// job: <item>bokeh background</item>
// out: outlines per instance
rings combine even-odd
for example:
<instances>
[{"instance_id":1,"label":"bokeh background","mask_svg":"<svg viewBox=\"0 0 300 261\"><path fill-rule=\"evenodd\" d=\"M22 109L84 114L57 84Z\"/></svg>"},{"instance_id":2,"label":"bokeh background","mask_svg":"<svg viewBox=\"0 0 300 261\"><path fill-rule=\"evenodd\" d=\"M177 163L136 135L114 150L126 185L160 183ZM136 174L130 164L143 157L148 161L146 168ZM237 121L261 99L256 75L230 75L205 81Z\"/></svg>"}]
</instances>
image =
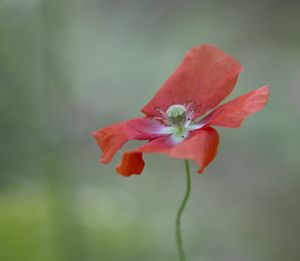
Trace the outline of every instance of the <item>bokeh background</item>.
<instances>
[{"instance_id":1,"label":"bokeh background","mask_svg":"<svg viewBox=\"0 0 300 261\"><path fill-rule=\"evenodd\" d=\"M266 84L270 84L271 93L268 105L263 111L249 118L240 129L220 129L221 141L218 156L203 175L196 175L196 165L192 165L192 195L183 219L183 232L186 250L190 261L300 261L299 241L300 137L300 72L300 2L292 0L223 1L133 0L0 0L0 253L0 261L136 261L166 261L177 260L174 236L174 218L185 188L184 163L164 156L145 155L146 167L143 175L125 178L115 174L114 167L120 159L119 154L111 165L98 164L99 149L89 133L108 124L142 115L139 111L176 67L187 50L199 43L214 43L238 59L245 67L231 98ZM136 146L140 142L130 142L125 148Z\"/></svg>"}]
</instances>

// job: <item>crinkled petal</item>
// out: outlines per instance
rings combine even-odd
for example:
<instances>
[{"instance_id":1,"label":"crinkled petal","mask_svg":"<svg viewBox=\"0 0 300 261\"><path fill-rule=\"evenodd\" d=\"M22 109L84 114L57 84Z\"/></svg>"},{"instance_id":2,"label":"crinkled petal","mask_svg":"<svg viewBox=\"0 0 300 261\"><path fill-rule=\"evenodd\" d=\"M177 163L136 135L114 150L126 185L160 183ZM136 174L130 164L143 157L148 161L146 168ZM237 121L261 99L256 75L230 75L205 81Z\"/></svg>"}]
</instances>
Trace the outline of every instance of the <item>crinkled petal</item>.
<instances>
[{"instance_id":1,"label":"crinkled petal","mask_svg":"<svg viewBox=\"0 0 300 261\"><path fill-rule=\"evenodd\" d=\"M157 120L152 118L146 117L129 120L111 125L96 131L92 133L103 153L100 158L100 162L105 163L109 163L112 159L115 154L127 141L132 140L149 140L154 138L160 136L161 129L165 127Z\"/></svg>"},{"instance_id":2,"label":"crinkled petal","mask_svg":"<svg viewBox=\"0 0 300 261\"><path fill-rule=\"evenodd\" d=\"M238 128L247 117L254 113L260 111L264 107L268 100L269 90L268 86L264 86L241 96L229 102L222 105L215 110L211 113L205 118L201 121L207 125L214 125L223 127L234 128Z\"/></svg>"},{"instance_id":3,"label":"crinkled petal","mask_svg":"<svg viewBox=\"0 0 300 261\"><path fill-rule=\"evenodd\" d=\"M129 176L133 174L141 174L144 166L144 162L142 158L142 153L157 153L164 154L177 159L187 159L194 160L200 167L198 172L202 173L203 171L214 158L217 152L219 141L219 136L216 130L210 127L206 127L208 128L198 130L192 132L188 138L182 142L174 145L174 141L172 139L170 135L162 136L151 141L146 144L139 147L136 150L127 152L123 155L123 159L116 169L118 173L124 176Z\"/></svg>"},{"instance_id":4,"label":"crinkled petal","mask_svg":"<svg viewBox=\"0 0 300 261\"><path fill-rule=\"evenodd\" d=\"M154 97L150 101L142 110L147 116L158 116L157 107L165 111L166 111L171 104L183 104L186 102L191 101L198 105L199 109L195 116L196 117L203 115L206 111L215 107L225 98L229 95L233 88L242 69L242 65L233 58L215 46L206 44L194 47L186 54L182 62L172 75L167 80L158 91Z\"/></svg>"},{"instance_id":5,"label":"crinkled petal","mask_svg":"<svg viewBox=\"0 0 300 261\"><path fill-rule=\"evenodd\" d=\"M123 155L122 162L116 167L116 171L122 175L123 176L132 176L130 175L135 174L137 175L141 174L144 168L145 163L142 157L142 153L141 152L131 151L129 152L125 152Z\"/></svg>"}]
</instances>

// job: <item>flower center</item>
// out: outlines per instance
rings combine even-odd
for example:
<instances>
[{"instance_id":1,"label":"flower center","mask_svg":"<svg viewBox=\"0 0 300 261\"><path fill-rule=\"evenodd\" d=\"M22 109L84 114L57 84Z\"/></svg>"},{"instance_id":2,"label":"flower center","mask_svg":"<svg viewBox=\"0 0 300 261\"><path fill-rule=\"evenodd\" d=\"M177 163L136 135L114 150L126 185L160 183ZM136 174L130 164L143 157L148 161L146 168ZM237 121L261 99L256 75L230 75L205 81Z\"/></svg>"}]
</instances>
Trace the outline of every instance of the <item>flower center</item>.
<instances>
[{"instance_id":1,"label":"flower center","mask_svg":"<svg viewBox=\"0 0 300 261\"><path fill-rule=\"evenodd\" d=\"M158 119L165 125L162 129L160 133L166 135L171 134L172 140L176 143L182 142L186 138L189 136L189 132L195 130L202 128L203 124L199 123L194 123L193 121L195 114L198 109L197 105L190 101L183 104L174 104L169 107L166 111L164 111L158 107L155 109L160 113L160 117L155 117Z\"/></svg>"},{"instance_id":2,"label":"flower center","mask_svg":"<svg viewBox=\"0 0 300 261\"><path fill-rule=\"evenodd\" d=\"M168 119L169 122L173 125L178 127L182 127L185 123L187 118L187 112L186 108L183 105L177 104L173 105L171 105L166 112Z\"/></svg>"},{"instance_id":3,"label":"flower center","mask_svg":"<svg viewBox=\"0 0 300 261\"><path fill-rule=\"evenodd\" d=\"M181 141L187 137L188 136L189 128L188 128L191 122L188 118L188 112L187 108L183 105L179 104L174 104L169 107L166 112L167 122L168 122L170 127L167 128L169 133L173 134L172 135L173 140L177 143Z\"/></svg>"}]
</instances>

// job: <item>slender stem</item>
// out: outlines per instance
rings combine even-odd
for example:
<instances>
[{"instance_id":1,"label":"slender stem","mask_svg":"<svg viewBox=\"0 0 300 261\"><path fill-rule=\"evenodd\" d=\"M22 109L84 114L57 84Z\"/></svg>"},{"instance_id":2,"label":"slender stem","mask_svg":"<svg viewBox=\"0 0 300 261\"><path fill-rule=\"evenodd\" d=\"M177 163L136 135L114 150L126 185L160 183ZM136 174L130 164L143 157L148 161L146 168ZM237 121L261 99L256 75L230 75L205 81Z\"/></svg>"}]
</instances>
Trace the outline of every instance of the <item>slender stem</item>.
<instances>
[{"instance_id":1,"label":"slender stem","mask_svg":"<svg viewBox=\"0 0 300 261\"><path fill-rule=\"evenodd\" d=\"M181 226L180 228L181 222L181 217L184 210L186 206L187 202L189 198L191 187L191 183L190 170L189 161L185 159L186 182L186 189L184 197L180 206L177 213L176 218L176 239L177 247L179 258L180 261L186 261L186 259L183 247L181 231Z\"/></svg>"}]
</instances>

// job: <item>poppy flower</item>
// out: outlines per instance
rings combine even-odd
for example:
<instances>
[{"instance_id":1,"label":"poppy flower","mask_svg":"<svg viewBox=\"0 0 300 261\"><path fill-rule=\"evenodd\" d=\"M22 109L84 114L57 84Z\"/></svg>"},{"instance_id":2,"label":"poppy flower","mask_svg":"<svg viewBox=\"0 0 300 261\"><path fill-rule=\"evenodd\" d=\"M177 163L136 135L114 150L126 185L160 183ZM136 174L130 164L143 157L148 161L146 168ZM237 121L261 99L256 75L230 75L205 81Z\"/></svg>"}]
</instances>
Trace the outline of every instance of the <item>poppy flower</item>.
<instances>
[{"instance_id":1,"label":"poppy flower","mask_svg":"<svg viewBox=\"0 0 300 261\"><path fill-rule=\"evenodd\" d=\"M206 44L194 47L188 51L183 60L176 70L165 82L155 95L142 109L145 116L128 120L108 126L94 132L93 135L103 152L99 162L106 163L110 162L118 150L127 142L131 140L147 140L148 142L133 150L124 153L120 164L116 167L116 171L123 176L129 176L133 174L141 174L144 167L143 153L156 153L168 155L173 158L194 160L199 166L199 174L203 171L214 158L217 152L219 141L218 132L211 126L217 126L237 129L248 116L261 110L267 102L269 91L268 86L264 86L243 95L219 106L220 102L226 98L232 91L243 68L239 62L215 46Z\"/></svg>"}]
</instances>

